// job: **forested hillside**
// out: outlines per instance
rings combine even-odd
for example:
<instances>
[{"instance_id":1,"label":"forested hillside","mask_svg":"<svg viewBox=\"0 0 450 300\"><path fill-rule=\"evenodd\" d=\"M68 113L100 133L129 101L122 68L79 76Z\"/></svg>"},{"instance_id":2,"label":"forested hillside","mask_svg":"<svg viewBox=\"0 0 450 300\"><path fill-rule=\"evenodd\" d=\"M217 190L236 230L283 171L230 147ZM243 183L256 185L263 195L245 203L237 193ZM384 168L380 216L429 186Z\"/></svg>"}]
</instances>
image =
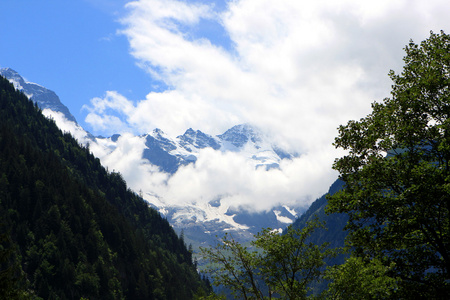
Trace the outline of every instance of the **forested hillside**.
<instances>
[{"instance_id":1,"label":"forested hillside","mask_svg":"<svg viewBox=\"0 0 450 300\"><path fill-rule=\"evenodd\" d=\"M61 132L53 121L46 119L39 110L26 96L19 92L4 78L0 77L0 264L0 287L3 297L10 299L25 297L49 299L123 299L192 299L195 293L207 291L208 287L198 274L183 240L177 236L167 221L151 208L137 195L129 190L120 174L106 171L87 148L80 147L77 142L70 134Z\"/></svg>"},{"instance_id":2,"label":"forested hillside","mask_svg":"<svg viewBox=\"0 0 450 300\"><path fill-rule=\"evenodd\" d=\"M326 228L318 228L311 236L311 241L317 244L328 243L331 248L343 247L345 236L348 234L344 231L344 227L347 223L348 217L346 214L326 214L325 210L327 205L327 196L334 194L342 188L344 184L341 180L336 180L329 189L328 193L319 198L311 204L307 211L294 222L292 226L295 228L300 229L305 227L308 221L311 221L316 215L320 221L324 221L326 225ZM333 263L343 263L343 257L339 257L337 261L333 261Z\"/></svg>"}]
</instances>

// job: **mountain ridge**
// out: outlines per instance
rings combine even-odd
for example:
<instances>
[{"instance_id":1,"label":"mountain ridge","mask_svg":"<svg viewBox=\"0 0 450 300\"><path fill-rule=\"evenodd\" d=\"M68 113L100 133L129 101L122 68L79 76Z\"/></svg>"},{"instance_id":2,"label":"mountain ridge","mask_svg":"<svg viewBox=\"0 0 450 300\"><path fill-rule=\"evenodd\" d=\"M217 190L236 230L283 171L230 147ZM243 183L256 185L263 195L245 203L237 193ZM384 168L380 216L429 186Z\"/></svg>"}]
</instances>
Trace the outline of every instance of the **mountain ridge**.
<instances>
[{"instance_id":1,"label":"mountain ridge","mask_svg":"<svg viewBox=\"0 0 450 300\"><path fill-rule=\"evenodd\" d=\"M187 248L184 240L176 235L173 229L164 218L128 188L122 176L118 173L107 171L86 147L81 147L70 134L61 132L53 120L44 117L38 107L0 75L0 218L2 222L0 256L2 283L9 282L8 294L18 294L49 299L87 298L92 299L146 299L150 298L169 299L192 299L195 293L205 288L192 260L192 254Z\"/></svg>"},{"instance_id":2,"label":"mountain ridge","mask_svg":"<svg viewBox=\"0 0 450 300\"><path fill-rule=\"evenodd\" d=\"M63 113L66 118L67 119L75 123L77 123L76 119L70 112L68 108L61 102L59 98L55 92L44 87L38 84L26 81L19 73L14 70L10 68L0 68L0 75L8 79L14 86L18 90L24 92L27 97L37 103L41 109L50 109L50 110Z\"/></svg>"},{"instance_id":3,"label":"mountain ridge","mask_svg":"<svg viewBox=\"0 0 450 300\"><path fill-rule=\"evenodd\" d=\"M175 137L168 136L160 129L155 129L151 132L138 136L123 135L116 134L109 137L94 137L71 119L64 120L58 114L59 110L53 113L50 107L49 116L53 117L60 128L65 128L73 134L81 144L87 146L101 160L103 165L108 166L113 170L123 171L118 163L127 155L121 145L133 139L133 155L140 155L133 158L137 161L136 168L149 168L146 166L154 166L168 179L175 175L180 168L195 167L198 160L206 153L214 151L221 155L226 155L230 153L243 160L255 169L270 170L279 168L283 160L292 160L300 155L296 153L291 153L279 147L257 128L249 124L236 125L219 135L215 136L190 128L182 134ZM223 204L220 197L233 195L220 195L203 203L192 202L181 205L171 203L171 199L165 199L153 191L144 189L141 194L149 204L165 216L178 232L185 228L185 236L191 237L194 244L199 243L195 239L193 232L210 232L208 240L213 241L216 234L222 234L222 230L232 230L240 234L247 239L253 234L260 230L261 226L282 229L288 224L293 222L304 207L296 206L285 208L281 205L275 205L270 209L259 212L253 212L242 209L238 210ZM29 85L18 84L24 93L30 95ZM22 83L17 72L8 72L16 77L9 81ZM148 172L142 175L150 178L155 171L153 167ZM124 177L128 182L130 177L135 175L124 172ZM135 192L140 192L141 188L137 184L134 188Z\"/></svg>"}]
</instances>

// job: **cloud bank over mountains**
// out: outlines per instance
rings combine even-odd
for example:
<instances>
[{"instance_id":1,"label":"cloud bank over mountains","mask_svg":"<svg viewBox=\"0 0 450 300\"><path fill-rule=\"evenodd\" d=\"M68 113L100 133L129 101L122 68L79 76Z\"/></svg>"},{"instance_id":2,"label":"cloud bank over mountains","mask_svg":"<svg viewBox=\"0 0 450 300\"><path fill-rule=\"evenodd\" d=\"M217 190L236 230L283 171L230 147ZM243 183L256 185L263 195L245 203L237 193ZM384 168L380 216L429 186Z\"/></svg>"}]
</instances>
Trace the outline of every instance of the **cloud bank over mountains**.
<instances>
[{"instance_id":1,"label":"cloud bank over mountains","mask_svg":"<svg viewBox=\"0 0 450 300\"><path fill-rule=\"evenodd\" d=\"M118 34L127 38L131 57L153 80L145 99L131 99L113 90L107 91L84 106L89 131L96 135L123 134L114 153L108 152L109 146L106 140L98 148L92 147L110 168L121 172L132 187L146 189L167 196L167 201L178 203L189 201L207 201L215 197L227 197L228 201L257 207L262 209L275 202L311 201L325 192L337 175L330 169L334 158L340 155L332 146L337 127L351 119L358 119L370 112L370 103L388 96L391 84L387 74L390 69L401 70L404 45L411 39L418 43L429 36L429 31L450 30L450 7L445 0L421 1L417 0L365 1L354 0L332 1L284 0L280 1L258 0L211 1L141 0L129 2L126 6L126 14L119 17ZM143 143L141 136L159 127L173 137L181 134L188 128L199 129L208 134L217 135L237 124L251 123L262 129L279 147L301 154L295 159L283 161L279 168L266 171L245 165L245 159L232 152L220 153L206 149L202 151L195 165L187 165L170 177L149 165L142 164ZM80 141L84 140L82 131L74 125L65 124L65 130L70 130ZM62 117L54 114L55 121L62 123Z\"/></svg>"},{"instance_id":2,"label":"cloud bank over mountains","mask_svg":"<svg viewBox=\"0 0 450 300\"><path fill-rule=\"evenodd\" d=\"M315 161L309 157L286 159L279 160L276 168L267 167L273 159L269 157L273 152L268 153L266 139L255 145L250 141L238 149L214 149L210 147L194 150L195 162L180 166L177 171L172 174L163 172L156 166L151 164L145 159L143 154L146 149L147 135L137 136L127 133L119 137L109 151L105 151L108 147L108 143L113 144L110 139L96 139L96 143L91 143L90 148L110 170L120 171L133 190L142 192L147 200L160 208L175 206L195 205L205 207L206 204L220 200L222 209L232 207L252 211L266 211L276 206L288 205L292 207L305 207L319 195L323 193L321 185L312 186L310 182L318 182L323 181L323 173L319 170L326 168L323 161ZM255 155L268 158L269 164L256 167L258 160ZM317 172L304 172L298 171L313 169L318 166Z\"/></svg>"},{"instance_id":3,"label":"cloud bank over mountains","mask_svg":"<svg viewBox=\"0 0 450 300\"><path fill-rule=\"evenodd\" d=\"M146 99L127 99L116 92L107 92L103 98L96 98L85 108L89 111L87 120L95 130L106 132L119 131L148 132L158 127L175 136L190 127L218 134L236 124L251 122L261 127L283 133L283 137L295 146L309 151L330 142L336 133L336 127L350 119L359 118L370 111L370 102L389 96L390 81L386 75L390 69L399 70L402 64L403 48L410 38L420 41L428 36L430 30L445 29L443 21L450 9L445 1L382 1L372 2L351 0L343 1L283 1L253 0L229 1L225 7L206 1L143 0L127 3L128 14L121 19L121 33L129 39L131 54L139 65L166 88L159 92L150 86ZM222 32L204 33L201 27L213 24L221 28ZM214 33L222 35L222 39L217 38Z\"/></svg>"},{"instance_id":4,"label":"cloud bank over mountains","mask_svg":"<svg viewBox=\"0 0 450 300\"><path fill-rule=\"evenodd\" d=\"M181 202L208 199L228 193L235 195L229 200L247 204L242 198L257 202L311 200L325 192L337 175L330 169L334 158L340 155L332 145L338 126L352 119L358 119L370 113L370 103L389 96L391 82L387 75L390 69L400 71L402 66L403 48L411 38L417 43L429 36L429 31L450 30L450 7L447 2L438 0L422 1L391 0L373 1L348 0L342 1L256 0L214 1L139 0L127 4L127 15L122 18L120 33L128 38L131 53L139 66L161 85L150 87L146 99L127 99L115 91L108 91L103 97L95 98L85 108L88 112L86 120L96 132L107 134L130 132L140 135L159 127L174 137L188 128L198 129L214 135L219 134L234 125L249 122L269 133L280 146L301 153L300 157L288 162L279 169L266 172L249 168L233 153L221 154L206 150L195 165L185 167L169 179L156 175L165 185L156 184L154 190L162 188L167 197ZM124 168L129 169L132 164L124 164Z\"/></svg>"}]
</instances>

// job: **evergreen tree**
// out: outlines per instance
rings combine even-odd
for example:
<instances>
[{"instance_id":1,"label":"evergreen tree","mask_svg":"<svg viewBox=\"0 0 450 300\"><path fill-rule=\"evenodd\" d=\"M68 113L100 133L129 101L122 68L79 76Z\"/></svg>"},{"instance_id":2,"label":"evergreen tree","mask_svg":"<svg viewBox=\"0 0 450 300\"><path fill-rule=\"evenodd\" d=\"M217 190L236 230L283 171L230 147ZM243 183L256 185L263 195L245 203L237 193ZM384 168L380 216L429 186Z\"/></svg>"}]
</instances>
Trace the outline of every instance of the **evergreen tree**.
<instances>
[{"instance_id":1,"label":"evergreen tree","mask_svg":"<svg viewBox=\"0 0 450 300\"><path fill-rule=\"evenodd\" d=\"M5 291L47 299L190 299L200 290L211 290L198 274L192 261L190 252L169 224L138 195L130 191L120 174L107 172L85 146L81 147L70 134L61 132L53 121L44 117L39 109L24 94L17 92L7 80L0 76L0 219L10 240L0 246L4 261L1 266L0 283Z\"/></svg>"}]
</instances>

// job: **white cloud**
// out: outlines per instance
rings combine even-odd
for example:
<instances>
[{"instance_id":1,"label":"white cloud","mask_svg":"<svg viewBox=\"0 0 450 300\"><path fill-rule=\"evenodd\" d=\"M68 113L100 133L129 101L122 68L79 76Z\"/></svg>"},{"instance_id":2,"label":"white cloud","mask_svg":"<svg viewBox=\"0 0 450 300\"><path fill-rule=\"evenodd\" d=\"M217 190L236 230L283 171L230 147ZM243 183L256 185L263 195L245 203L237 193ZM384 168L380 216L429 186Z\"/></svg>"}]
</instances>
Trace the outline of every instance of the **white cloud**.
<instances>
[{"instance_id":1,"label":"white cloud","mask_svg":"<svg viewBox=\"0 0 450 300\"><path fill-rule=\"evenodd\" d=\"M114 91L107 91L104 98L95 98L91 100L91 106L83 105L83 109L88 111L85 121L91 125L94 132L101 132L104 134L109 135L126 132L133 131L131 122L130 115L135 109L132 102L125 98L125 97Z\"/></svg>"},{"instance_id":2,"label":"white cloud","mask_svg":"<svg viewBox=\"0 0 450 300\"><path fill-rule=\"evenodd\" d=\"M58 127L61 131L70 133L80 144L85 145L90 141L87 133L83 128L73 121L69 120L65 117L64 113L51 110L47 108L41 112L48 118L53 119Z\"/></svg>"},{"instance_id":3,"label":"white cloud","mask_svg":"<svg viewBox=\"0 0 450 300\"><path fill-rule=\"evenodd\" d=\"M254 164L238 153L232 152L219 152L208 148L201 151L195 164L190 164L182 167L172 176L157 171L154 166L142 162L142 154L145 141L141 138L126 134L119 138L116 149L111 153L101 157L103 163L111 170L119 170L130 185L134 190L157 195L165 205L184 205L192 203L201 204L220 199L223 206L239 207L256 211L267 210L277 204L300 205L307 205L317 197L323 194L323 182L331 182L336 174L329 174L325 178L322 170L326 168L329 158L327 153L316 153L298 158L291 161L283 161L279 169L272 169L268 171L263 168L254 169Z\"/></svg>"},{"instance_id":4,"label":"white cloud","mask_svg":"<svg viewBox=\"0 0 450 300\"><path fill-rule=\"evenodd\" d=\"M382 1L372 2L351 0L341 1L292 1L246 0L229 2L227 11L213 12L214 7L181 1L141 0L127 4L129 14L121 20L124 27L121 31L129 40L132 54L144 69L170 87L167 91L151 93L133 107L108 107L126 114L130 128L143 132L159 127L170 133L177 134L192 126L217 134L239 122L251 122L281 132L298 146L317 142L311 136L316 137L318 132L328 140L336 134L335 127L351 118L358 118L370 112L370 102L388 96L390 84L387 74L390 68L400 70L403 47L411 37L419 41L427 37L429 30L439 30L449 25L443 11L450 11L445 1L428 1L425 6L422 1ZM191 34L204 18L222 25L232 42L232 52L212 43L205 37L196 38ZM87 120L102 130L101 121L123 129L116 118L100 120L93 118ZM103 114L101 103L97 102L90 116ZM316 132L310 132L311 127L317 128Z\"/></svg>"},{"instance_id":5,"label":"white cloud","mask_svg":"<svg viewBox=\"0 0 450 300\"><path fill-rule=\"evenodd\" d=\"M217 157L207 153L196 165L184 168L169 180L167 194L183 191L187 200L209 198L220 193L231 194L229 201L246 201L251 198L263 202L291 199L295 193L304 198L324 192L335 174L329 169L337 152L330 146L337 133L336 128L350 119L358 119L370 113L370 103L388 96L391 84L387 74L390 69L401 71L403 48L412 37L417 43L429 36L429 31L450 30L450 5L444 0L415 1L397 0L366 1L356 0L333 1L329 0L306 1L302 0L231 0L224 11L214 11L214 6L200 5L193 1L141 0L127 4L128 14L122 20L122 34L128 38L132 55L140 65L156 79L164 82L169 88L162 92L149 91L147 98L134 103L114 92L108 92L103 99L93 99L87 119L95 129L109 133L128 131L144 133L158 127L174 136L191 127L213 134L218 134L238 123L251 122L272 133L280 143L302 153L302 157L278 171L263 172L247 169L240 159L227 154ZM220 24L232 43L223 47L210 41L207 36L199 37L194 34L196 26L201 26L203 19ZM180 196L173 194L173 198L182 201ZM233 159L239 162L234 168Z\"/></svg>"},{"instance_id":6,"label":"white cloud","mask_svg":"<svg viewBox=\"0 0 450 300\"><path fill-rule=\"evenodd\" d=\"M115 150L101 158L103 164L107 166L112 171L119 171L127 181L131 188L137 191L142 187L145 187L149 177L156 174L152 180L152 184L156 184L161 185L167 177L167 175L159 173L157 167L145 163L145 162L142 158L142 153L145 146L145 138L139 136L135 136L129 133L126 133L118 138ZM157 180L154 178L160 178Z\"/></svg>"}]
</instances>

